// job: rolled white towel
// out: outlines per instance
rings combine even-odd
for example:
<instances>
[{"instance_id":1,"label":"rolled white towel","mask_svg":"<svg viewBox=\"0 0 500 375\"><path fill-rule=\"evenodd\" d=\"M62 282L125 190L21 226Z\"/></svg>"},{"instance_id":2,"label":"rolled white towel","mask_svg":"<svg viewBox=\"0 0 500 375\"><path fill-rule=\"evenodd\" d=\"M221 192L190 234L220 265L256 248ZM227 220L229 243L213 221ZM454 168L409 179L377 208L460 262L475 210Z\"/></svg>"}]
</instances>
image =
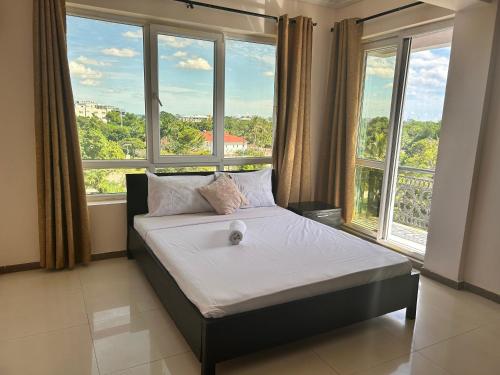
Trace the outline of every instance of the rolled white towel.
<instances>
[{"instance_id":1,"label":"rolled white towel","mask_svg":"<svg viewBox=\"0 0 500 375\"><path fill-rule=\"evenodd\" d=\"M243 221L239 220L235 220L230 223L229 228L230 233L229 238L230 242L234 245L238 245L243 239L244 236L247 229L246 225Z\"/></svg>"}]
</instances>

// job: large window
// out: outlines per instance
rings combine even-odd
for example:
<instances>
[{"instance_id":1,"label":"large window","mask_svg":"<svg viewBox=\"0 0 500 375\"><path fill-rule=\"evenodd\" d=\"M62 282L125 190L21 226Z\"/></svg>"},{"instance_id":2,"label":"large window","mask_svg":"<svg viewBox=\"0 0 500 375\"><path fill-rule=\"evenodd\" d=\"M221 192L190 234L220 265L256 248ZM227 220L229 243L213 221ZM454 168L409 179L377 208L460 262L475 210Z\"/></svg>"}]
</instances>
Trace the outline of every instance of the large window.
<instances>
[{"instance_id":1,"label":"large window","mask_svg":"<svg viewBox=\"0 0 500 375\"><path fill-rule=\"evenodd\" d=\"M271 163L273 135L275 47L273 39L232 35L229 39L223 33L213 33L148 24L121 18L117 21L106 16L98 19L69 14L67 18L68 36L68 56L74 96L87 194L108 194L125 192L124 175L128 173L141 173L145 171L220 170L251 167Z\"/></svg>"},{"instance_id":2,"label":"large window","mask_svg":"<svg viewBox=\"0 0 500 375\"><path fill-rule=\"evenodd\" d=\"M355 181L355 206L352 224L383 241L388 241L420 257L425 252L434 178L451 45L452 28L406 37L366 45L361 112L358 135Z\"/></svg>"},{"instance_id":3,"label":"large window","mask_svg":"<svg viewBox=\"0 0 500 375\"><path fill-rule=\"evenodd\" d=\"M211 40L197 39L161 33L157 35L158 67L158 94L160 146L160 155L213 155L214 109L214 93L215 42Z\"/></svg>"},{"instance_id":4,"label":"large window","mask_svg":"<svg viewBox=\"0 0 500 375\"><path fill-rule=\"evenodd\" d=\"M224 156L229 157L271 157L272 153L273 135L274 92L275 58L276 51L274 45L254 43L246 41L227 39L225 45L225 107L224 130Z\"/></svg>"}]
</instances>

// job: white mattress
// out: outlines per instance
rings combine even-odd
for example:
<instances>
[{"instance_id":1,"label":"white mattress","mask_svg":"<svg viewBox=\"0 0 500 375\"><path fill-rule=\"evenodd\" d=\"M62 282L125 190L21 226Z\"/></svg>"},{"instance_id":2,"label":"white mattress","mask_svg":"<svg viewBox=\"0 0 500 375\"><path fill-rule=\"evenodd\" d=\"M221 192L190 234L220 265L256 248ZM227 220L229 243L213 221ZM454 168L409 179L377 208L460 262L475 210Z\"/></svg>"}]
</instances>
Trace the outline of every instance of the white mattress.
<instances>
[{"instance_id":1,"label":"white mattress","mask_svg":"<svg viewBox=\"0 0 500 375\"><path fill-rule=\"evenodd\" d=\"M205 317L220 317L356 286L409 273L412 265L406 257L346 233L305 218L278 207L266 207L240 210L230 215L217 215L213 213L190 214L160 217L148 217L141 215L134 217L134 226L169 272L187 297L194 303ZM243 220L248 229L244 239L239 245L231 246L228 239L229 222L236 219Z\"/></svg>"}]
</instances>

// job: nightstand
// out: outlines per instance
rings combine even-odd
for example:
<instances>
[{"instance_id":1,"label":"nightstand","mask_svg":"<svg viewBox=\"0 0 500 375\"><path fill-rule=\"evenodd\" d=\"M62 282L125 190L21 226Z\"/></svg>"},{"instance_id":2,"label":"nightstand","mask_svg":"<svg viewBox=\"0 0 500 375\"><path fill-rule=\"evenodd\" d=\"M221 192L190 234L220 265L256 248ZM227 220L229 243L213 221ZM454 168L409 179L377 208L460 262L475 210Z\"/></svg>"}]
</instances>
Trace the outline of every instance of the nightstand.
<instances>
[{"instance_id":1,"label":"nightstand","mask_svg":"<svg viewBox=\"0 0 500 375\"><path fill-rule=\"evenodd\" d=\"M313 201L311 202L289 203L288 209L297 214L319 222L329 226L337 228L342 224L342 209L326 203L317 201Z\"/></svg>"}]
</instances>

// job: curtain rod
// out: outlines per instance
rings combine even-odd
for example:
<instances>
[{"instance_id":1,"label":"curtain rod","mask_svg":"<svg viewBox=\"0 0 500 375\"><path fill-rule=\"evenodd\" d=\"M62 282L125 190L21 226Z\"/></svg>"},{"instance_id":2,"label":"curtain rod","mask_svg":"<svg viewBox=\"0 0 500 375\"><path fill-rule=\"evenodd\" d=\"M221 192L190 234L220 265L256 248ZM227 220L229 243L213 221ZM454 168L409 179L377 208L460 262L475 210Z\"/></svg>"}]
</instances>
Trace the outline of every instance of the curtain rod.
<instances>
[{"instance_id":1,"label":"curtain rod","mask_svg":"<svg viewBox=\"0 0 500 375\"><path fill-rule=\"evenodd\" d=\"M377 18L394 13L410 8L420 5L425 3L422 1L417 1L412 3L392 9L366 17L366 18L359 19L355 22L358 24ZM331 28L332 32L334 28Z\"/></svg>"},{"instance_id":2,"label":"curtain rod","mask_svg":"<svg viewBox=\"0 0 500 375\"><path fill-rule=\"evenodd\" d=\"M268 19L272 19L277 23L279 18L275 16L269 15L253 12L242 10L221 6L216 5L197 1L185 0L176 0L174 1L185 3L188 9L192 9L196 6L204 7L218 10L230 12L252 16ZM316 26L316 23L313 23L313 26Z\"/></svg>"}]
</instances>

